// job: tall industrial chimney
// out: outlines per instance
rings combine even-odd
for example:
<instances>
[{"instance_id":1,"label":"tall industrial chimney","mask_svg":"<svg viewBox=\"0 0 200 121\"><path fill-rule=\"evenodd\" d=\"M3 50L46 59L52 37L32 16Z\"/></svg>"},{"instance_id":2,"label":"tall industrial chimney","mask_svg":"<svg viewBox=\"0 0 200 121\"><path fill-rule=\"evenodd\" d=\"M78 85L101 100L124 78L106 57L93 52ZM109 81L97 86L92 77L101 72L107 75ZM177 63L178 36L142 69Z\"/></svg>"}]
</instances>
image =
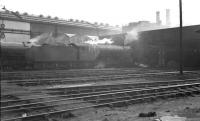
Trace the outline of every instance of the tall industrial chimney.
<instances>
[{"instance_id":1,"label":"tall industrial chimney","mask_svg":"<svg viewBox=\"0 0 200 121\"><path fill-rule=\"evenodd\" d=\"M156 13L156 23L159 25L161 25L160 14L160 12L158 10Z\"/></svg>"},{"instance_id":2,"label":"tall industrial chimney","mask_svg":"<svg viewBox=\"0 0 200 121\"><path fill-rule=\"evenodd\" d=\"M170 9L166 9L166 25L169 26L170 26L171 22L170 24Z\"/></svg>"}]
</instances>

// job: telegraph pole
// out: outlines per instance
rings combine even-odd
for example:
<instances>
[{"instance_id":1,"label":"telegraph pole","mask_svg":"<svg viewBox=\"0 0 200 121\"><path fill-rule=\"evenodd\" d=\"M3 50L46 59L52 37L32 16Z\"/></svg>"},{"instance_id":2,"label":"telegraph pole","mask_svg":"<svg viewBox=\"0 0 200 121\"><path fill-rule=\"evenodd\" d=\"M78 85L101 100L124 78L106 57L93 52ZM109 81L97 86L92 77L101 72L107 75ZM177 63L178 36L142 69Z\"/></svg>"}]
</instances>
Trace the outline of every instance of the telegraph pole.
<instances>
[{"instance_id":1,"label":"telegraph pole","mask_svg":"<svg viewBox=\"0 0 200 121\"><path fill-rule=\"evenodd\" d=\"M182 0L179 0L179 5L180 19L179 35L179 40L180 38L179 43L179 70L181 75L183 75L183 56L181 55L183 55L182 40Z\"/></svg>"}]
</instances>

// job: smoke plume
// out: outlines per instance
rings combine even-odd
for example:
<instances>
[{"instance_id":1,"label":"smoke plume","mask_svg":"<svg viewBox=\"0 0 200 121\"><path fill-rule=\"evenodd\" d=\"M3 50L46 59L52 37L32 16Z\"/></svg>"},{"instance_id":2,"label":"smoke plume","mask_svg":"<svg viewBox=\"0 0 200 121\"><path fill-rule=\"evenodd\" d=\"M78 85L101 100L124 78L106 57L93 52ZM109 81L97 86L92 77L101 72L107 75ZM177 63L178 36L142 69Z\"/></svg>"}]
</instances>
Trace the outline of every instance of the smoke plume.
<instances>
[{"instance_id":1,"label":"smoke plume","mask_svg":"<svg viewBox=\"0 0 200 121\"><path fill-rule=\"evenodd\" d=\"M126 34L125 39L125 43L124 44L126 45L132 42L133 41L137 41L138 39L138 31L135 29L132 30Z\"/></svg>"}]
</instances>

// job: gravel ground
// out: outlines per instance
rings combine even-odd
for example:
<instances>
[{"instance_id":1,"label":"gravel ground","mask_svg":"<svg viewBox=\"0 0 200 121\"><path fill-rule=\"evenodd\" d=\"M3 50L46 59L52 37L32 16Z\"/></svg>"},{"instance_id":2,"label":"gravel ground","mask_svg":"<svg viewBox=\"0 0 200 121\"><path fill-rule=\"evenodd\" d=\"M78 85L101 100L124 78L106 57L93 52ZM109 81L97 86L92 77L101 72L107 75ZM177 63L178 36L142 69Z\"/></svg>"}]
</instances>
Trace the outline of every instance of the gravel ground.
<instances>
[{"instance_id":1,"label":"gravel ground","mask_svg":"<svg viewBox=\"0 0 200 121\"><path fill-rule=\"evenodd\" d=\"M86 110L72 113L76 116L69 119L62 119L62 121L152 121L156 119L162 119L162 121L200 121L200 96L195 96L197 97L186 97L174 99L161 100L150 103L145 103L137 104L119 108L109 108L107 107L103 108ZM156 116L152 117L138 117L139 113L146 113L149 112L156 112ZM60 120L61 119L57 120L60 121Z\"/></svg>"}]
</instances>

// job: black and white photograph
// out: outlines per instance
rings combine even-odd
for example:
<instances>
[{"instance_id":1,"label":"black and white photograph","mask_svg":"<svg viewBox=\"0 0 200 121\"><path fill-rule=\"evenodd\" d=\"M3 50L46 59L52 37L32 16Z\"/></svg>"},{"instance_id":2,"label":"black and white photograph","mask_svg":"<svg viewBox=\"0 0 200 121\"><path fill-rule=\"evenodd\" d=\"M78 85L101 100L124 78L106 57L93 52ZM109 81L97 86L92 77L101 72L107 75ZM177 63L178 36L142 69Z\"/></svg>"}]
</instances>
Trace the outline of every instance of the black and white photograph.
<instances>
[{"instance_id":1,"label":"black and white photograph","mask_svg":"<svg viewBox=\"0 0 200 121\"><path fill-rule=\"evenodd\" d=\"M0 0L0 43L1 49L0 53L1 85L1 111L0 120L3 121L200 121L200 0Z\"/></svg>"}]
</instances>

